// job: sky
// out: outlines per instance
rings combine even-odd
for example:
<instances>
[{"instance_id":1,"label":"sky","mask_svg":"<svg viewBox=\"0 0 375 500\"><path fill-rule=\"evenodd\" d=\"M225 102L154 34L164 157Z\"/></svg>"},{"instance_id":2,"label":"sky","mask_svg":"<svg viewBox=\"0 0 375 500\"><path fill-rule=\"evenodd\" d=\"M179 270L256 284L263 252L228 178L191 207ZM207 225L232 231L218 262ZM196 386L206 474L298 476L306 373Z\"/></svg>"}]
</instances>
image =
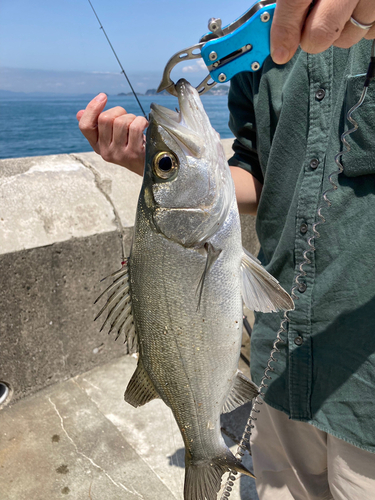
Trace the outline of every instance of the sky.
<instances>
[{"instance_id":1,"label":"sky","mask_svg":"<svg viewBox=\"0 0 375 500\"><path fill-rule=\"evenodd\" d=\"M108 93L131 92L107 41L87 0L0 0L0 90L25 92L91 93L103 91ZM188 0L91 0L93 5L116 52L135 89L140 93L158 86L166 63L174 53L197 43L202 35L206 33L209 17L221 17L224 26L232 22L250 8L255 0ZM196 86L208 73L196 60L174 70L172 76L175 81L184 76Z\"/></svg>"}]
</instances>

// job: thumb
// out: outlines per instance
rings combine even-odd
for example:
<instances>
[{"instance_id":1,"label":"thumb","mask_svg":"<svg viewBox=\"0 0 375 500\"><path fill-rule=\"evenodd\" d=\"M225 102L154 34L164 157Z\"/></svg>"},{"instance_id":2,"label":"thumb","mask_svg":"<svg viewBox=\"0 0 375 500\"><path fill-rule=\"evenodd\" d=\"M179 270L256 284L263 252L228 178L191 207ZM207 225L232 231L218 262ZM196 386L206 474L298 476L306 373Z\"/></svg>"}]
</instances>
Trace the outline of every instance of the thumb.
<instances>
[{"instance_id":1,"label":"thumb","mask_svg":"<svg viewBox=\"0 0 375 500\"><path fill-rule=\"evenodd\" d=\"M311 0L278 0L276 6L274 17L271 29L271 56L276 64L285 64L292 58L300 43L303 27L306 17L311 5Z\"/></svg>"}]
</instances>

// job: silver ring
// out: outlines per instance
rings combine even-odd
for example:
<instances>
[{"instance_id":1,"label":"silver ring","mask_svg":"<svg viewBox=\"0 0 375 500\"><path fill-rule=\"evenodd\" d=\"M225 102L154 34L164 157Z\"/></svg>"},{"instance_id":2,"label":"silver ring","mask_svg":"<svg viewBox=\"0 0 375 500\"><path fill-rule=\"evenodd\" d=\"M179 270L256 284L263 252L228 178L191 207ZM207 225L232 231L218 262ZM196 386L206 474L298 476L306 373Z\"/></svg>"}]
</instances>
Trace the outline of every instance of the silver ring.
<instances>
[{"instance_id":1,"label":"silver ring","mask_svg":"<svg viewBox=\"0 0 375 500\"><path fill-rule=\"evenodd\" d=\"M351 16L350 20L352 24L359 28L364 30L368 30L372 28L373 27L375 23L367 24L363 24L359 22L352 17Z\"/></svg>"}]
</instances>

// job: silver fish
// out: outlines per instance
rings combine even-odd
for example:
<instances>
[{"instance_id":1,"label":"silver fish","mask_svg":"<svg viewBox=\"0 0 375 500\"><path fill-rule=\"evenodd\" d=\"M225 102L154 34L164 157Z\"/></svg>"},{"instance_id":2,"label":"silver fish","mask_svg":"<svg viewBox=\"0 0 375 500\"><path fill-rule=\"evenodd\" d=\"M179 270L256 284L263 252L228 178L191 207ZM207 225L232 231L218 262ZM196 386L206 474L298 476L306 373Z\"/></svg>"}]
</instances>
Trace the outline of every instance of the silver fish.
<instances>
[{"instance_id":1,"label":"silver fish","mask_svg":"<svg viewBox=\"0 0 375 500\"><path fill-rule=\"evenodd\" d=\"M136 408L155 398L160 398L171 408L185 443L185 500L214 500L220 488L222 474L230 469L252 475L233 455L225 444L220 431L220 413L231 411L256 395L257 387L237 370L242 334L242 297L249 309L266 312L293 308L293 301L273 277L264 270L258 261L242 249L239 217L232 178L218 134L211 126L196 90L185 79L176 83L180 112L175 112L152 103L146 145L146 162L143 184L139 199L131 254L126 265L115 275L107 305L109 311L106 321L117 335L124 333L130 347L138 345L139 357L137 368L125 392L125 400Z\"/></svg>"}]
</instances>

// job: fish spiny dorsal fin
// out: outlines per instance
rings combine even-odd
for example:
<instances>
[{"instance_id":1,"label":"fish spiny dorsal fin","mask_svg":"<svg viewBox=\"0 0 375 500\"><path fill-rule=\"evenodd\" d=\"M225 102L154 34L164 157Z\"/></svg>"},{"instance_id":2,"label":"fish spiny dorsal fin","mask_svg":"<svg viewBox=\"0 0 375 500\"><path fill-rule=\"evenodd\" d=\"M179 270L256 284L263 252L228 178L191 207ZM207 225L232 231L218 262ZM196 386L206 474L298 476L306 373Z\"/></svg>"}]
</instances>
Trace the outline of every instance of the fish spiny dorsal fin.
<instances>
[{"instance_id":1,"label":"fish spiny dorsal fin","mask_svg":"<svg viewBox=\"0 0 375 500\"><path fill-rule=\"evenodd\" d=\"M232 388L224 405L221 413L227 413L232 411L245 403L250 402L253 398L257 396L259 392L258 387L250 380L238 370L234 380Z\"/></svg>"},{"instance_id":2,"label":"fish spiny dorsal fin","mask_svg":"<svg viewBox=\"0 0 375 500\"><path fill-rule=\"evenodd\" d=\"M152 382L144 368L141 359L139 359L137 367L126 389L124 397L125 401L135 407L139 407L154 399L159 398L159 396Z\"/></svg>"},{"instance_id":3,"label":"fish spiny dorsal fin","mask_svg":"<svg viewBox=\"0 0 375 500\"><path fill-rule=\"evenodd\" d=\"M242 297L245 304L250 310L264 312L276 312L282 310L289 310L294 309L294 304L292 299L275 278L263 268L259 261L244 249L241 265L241 287Z\"/></svg>"},{"instance_id":4,"label":"fish spiny dorsal fin","mask_svg":"<svg viewBox=\"0 0 375 500\"><path fill-rule=\"evenodd\" d=\"M138 348L137 338L133 321L131 297L129 278L129 270L126 262L121 269L112 274L113 281L101 295L96 299L95 303L107 293L109 294L107 301L101 309L95 318L96 321L107 309L107 316L100 330L101 332L108 323L110 325L108 333L115 332L116 334L115 341L123 333L130 352L136 352Z\"/></svg>"}]
</instances>

